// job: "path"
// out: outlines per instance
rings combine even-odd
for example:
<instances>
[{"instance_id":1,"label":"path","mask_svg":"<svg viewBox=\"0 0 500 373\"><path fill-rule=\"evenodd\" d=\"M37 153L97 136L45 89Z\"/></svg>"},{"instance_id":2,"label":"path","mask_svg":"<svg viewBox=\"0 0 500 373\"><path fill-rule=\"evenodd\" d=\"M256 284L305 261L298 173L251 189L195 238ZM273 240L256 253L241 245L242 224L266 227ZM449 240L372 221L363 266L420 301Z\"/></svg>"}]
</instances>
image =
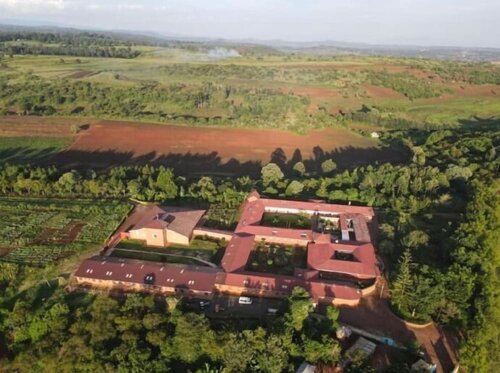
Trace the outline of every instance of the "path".
<instances>
[{"instance_id":1,"label":"path","mask_svg":"<svg viewBox=\"0 0 500 373\"><path fill-rule=\"evenodd\" d=\"M430 360L438 366L438 372L451 372L457 361L456 353L458 344L457 339L452 333L447 331L433 323L423 328L411 327L406 324L392 313L387 302L387 291L380 296L380 287L376 292L371 295L362 298L359 305L355 308L341 307L340 322L352 325L364 330L389 337L402 344L410 341L416 339L421 345L422 350L426 353Z\"/></svg>"}]
</instances>

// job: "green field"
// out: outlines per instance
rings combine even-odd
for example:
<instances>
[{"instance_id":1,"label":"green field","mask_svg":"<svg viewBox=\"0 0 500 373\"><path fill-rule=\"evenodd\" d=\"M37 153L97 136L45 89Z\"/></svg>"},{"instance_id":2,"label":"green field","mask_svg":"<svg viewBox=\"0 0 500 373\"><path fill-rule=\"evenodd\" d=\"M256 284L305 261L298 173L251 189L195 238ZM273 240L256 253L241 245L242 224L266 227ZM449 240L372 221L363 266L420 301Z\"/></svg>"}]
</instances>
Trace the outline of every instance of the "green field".
<instances>
[{"instance_id":1,"label":"green field","mask_svg":"<svg viewBox=\"0 0 500 373\"><path fill-rule=\"evenodd\" d=\"M134 46L142 52L137 58L113 58L58 56L15 55L11 58L4 58L0 72L0 111L27 114L128 119L143 121L197 125L279 128L302 132L312 128L345 127L360 130L354 124L360 121L368 125L367 131L380 125L390 127L400 122L413 126L453 126L475 117L486 118L497 116L500 111L500 66L491 64L477 64L404 58L346 56L342 57L329 57L277 54L243 54L239 57L214 60L207 57L205 49Z\"/></svg>"},{"instance_id":2,"label":"green field","mask_svg":"<svg viewBox=\"0 0 500 373\"><path fill-rule=\"evenodd\" d=\"M14 198L1 198L0 203L0 247L3 247L8 254L0 258L1 261L20 263L41 266L93 247L99 248L112 233L130 208L127 204L112 202L50 200Z\"/></svg>"},{"instance_id":3,"label":"green field","mask_svg":"<svg viewBox=\"0 0 500 373\"><path fill-rule=\"evenodd\" d=\"M73 140L72 138L64 137L0 137L0 163L32 163L44 160L57 153L70 145Z\"/></svg>"}]
</instances>

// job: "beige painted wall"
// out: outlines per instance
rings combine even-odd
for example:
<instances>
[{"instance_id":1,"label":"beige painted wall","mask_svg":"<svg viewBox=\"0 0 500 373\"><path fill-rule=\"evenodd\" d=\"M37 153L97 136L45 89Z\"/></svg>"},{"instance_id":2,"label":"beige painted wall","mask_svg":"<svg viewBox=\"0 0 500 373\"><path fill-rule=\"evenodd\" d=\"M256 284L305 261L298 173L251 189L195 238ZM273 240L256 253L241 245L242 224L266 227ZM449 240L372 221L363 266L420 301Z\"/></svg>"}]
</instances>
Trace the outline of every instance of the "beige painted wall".
<instances>
[{"instance_id":1,"label":"beige painted wall","mask_svg":"<svg viewBox=\"0 0 500 373\"><path fill-rule=\"evenodd\" d=\"M190 237L185 236L171 230L170 231L167 227L166 232L166 239L168 243L178 244L185 245L189 245L190 241Z\"/></svg>"},{"instance_id":2,"label":"beige painted wall","mask_svg":"<svg viewBox=\"0 0 500 373\"><path fill-rule=\"evenodd\" d=\"M143 228L137 230L133 230L129 231L131 239L136 239L146 241L146 244L150 246L166 246L167 242L166 242L164 230L161 229Z\"/></svg>"}]
</instances>

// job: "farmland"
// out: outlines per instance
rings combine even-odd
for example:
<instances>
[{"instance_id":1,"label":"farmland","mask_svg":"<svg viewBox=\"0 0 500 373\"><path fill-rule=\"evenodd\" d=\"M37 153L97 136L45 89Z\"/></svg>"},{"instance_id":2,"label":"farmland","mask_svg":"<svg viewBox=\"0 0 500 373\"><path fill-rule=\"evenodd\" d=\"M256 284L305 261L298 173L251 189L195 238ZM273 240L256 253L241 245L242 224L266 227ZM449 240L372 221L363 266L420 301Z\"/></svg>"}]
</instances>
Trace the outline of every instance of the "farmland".
<instances>
[{"instance_id":1,"label":"farmland","mask_svg":"<svg viewBox=\"0 0 500 373\"><path fill-rule=\"evenodd\" d=\"M41 266L46 264L92 247L98 248L114 230L130 207L125 204L83 201L43 200L33 199L10 198L0 200L0 219L2 223L0 230L0 247L8 254L0 258L3 261Z\"/></svg>"},{"instance_id":2,"label":"farmland","mask_svg":"<svg viewBox=\"0 0 500 373\"><path fill-rule=\"evenodd\" d=\"M301 135L287 131L258 129L206 128L191 128L184 126L163 126L154 124L102 121L90 126L88 130L82 131L68 149L53 157L50 161L63 167L84 167L97 169L115 165L129 165L145 163L159 164L173 167L178 173L185 174L188 169L190 174L223 172L231 174L259 174L261 165L271 161L285 163L303 160L313 168L324 158L333 155L343 167L367 162L367 153L371 154L370 161L388 161L404 159L404 155L397 149L382 148L377 141L341 128L332 128L312 131L305 135Z\"/></svg>"},{"instance_id":3,"label":"farmland","mask_svg":"<svg viewBox=\"0 0 500 373\"><path fill-rule=\"evenodd\" d=\"M1 60L0 75L0 144L0 162L54 165L69 169L106 169L113 166L151 163L171 167L184 176L195 176L201 173L216 175L257 175L262 165L273 160L290 169L295 162L303 160L309 170L316 171L324 158L333 158L342 169L365 164L406 161L407 155L392 142L389 147L382 139L371 138L370 133L410 128L452 128L488 121L495 122L500 111L499 84L500 66L487 63L480 64L407 58L342 56L314 56L282 54L268 49L249 51L241 46L240 57L210 58L206 48L137 45L133 48L141 53L134 58L113 58L14 54ZM46 143L31 136L56 138Z\"/></svg>"}]
</instances>

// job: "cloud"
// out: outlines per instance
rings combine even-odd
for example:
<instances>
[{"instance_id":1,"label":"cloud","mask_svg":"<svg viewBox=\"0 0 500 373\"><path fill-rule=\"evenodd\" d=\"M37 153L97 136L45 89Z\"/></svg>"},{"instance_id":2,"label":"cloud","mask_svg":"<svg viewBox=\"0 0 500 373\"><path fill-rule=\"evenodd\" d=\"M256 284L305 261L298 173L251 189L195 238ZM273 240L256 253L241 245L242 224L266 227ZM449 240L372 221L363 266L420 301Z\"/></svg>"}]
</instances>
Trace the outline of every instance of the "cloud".
<instances>
[{"instance_id":1,"label":"cloud","mask_svg":"<svg viewBox=\"0 0 500 373\"><path fill-rule=\"evenodd\" d=\"M9 10L21 13L38 13L39 11L62 10L66 7L68 1L64 0L0 0L0 8L5 8Z\"/></svg>"}]
</instances>

